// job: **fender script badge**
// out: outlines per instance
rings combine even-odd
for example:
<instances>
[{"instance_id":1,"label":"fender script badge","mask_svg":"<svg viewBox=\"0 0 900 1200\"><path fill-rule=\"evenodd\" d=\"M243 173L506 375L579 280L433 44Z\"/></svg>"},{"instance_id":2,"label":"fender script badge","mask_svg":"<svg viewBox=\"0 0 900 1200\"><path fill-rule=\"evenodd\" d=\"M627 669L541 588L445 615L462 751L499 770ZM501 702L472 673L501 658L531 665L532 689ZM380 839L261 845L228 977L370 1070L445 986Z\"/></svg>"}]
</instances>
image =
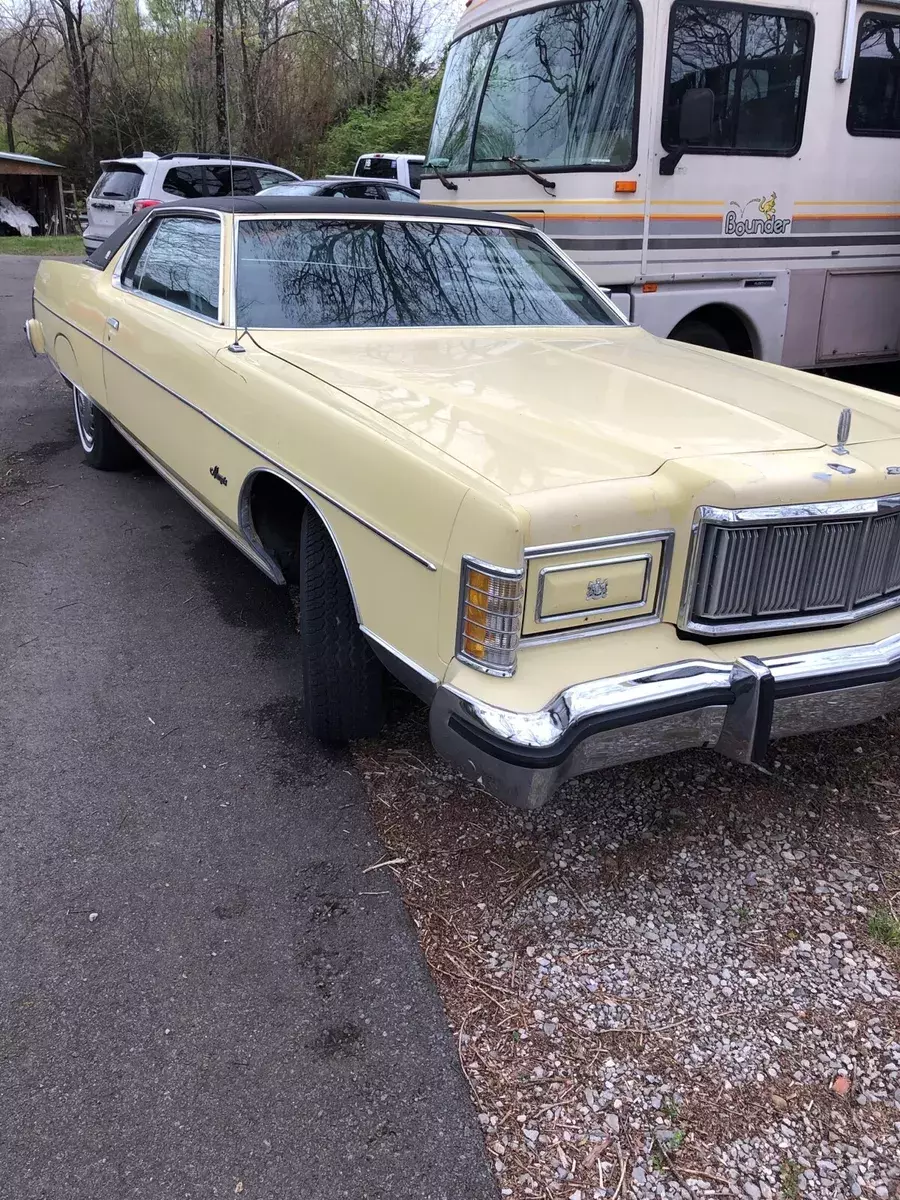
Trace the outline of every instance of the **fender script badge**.
<instances>
[{"instance_id":1,"label":"fender script badge","mask_svg":"<svg viewBox=\"0 0 900 1200\"><path fill-rule=\"evenodd\" d=\"M227 478L220 473L218 465L216 465L210 468L209 472L212 478L216 480L224 486L227 486L228 482Z\"/></svg>"}]
</instances>

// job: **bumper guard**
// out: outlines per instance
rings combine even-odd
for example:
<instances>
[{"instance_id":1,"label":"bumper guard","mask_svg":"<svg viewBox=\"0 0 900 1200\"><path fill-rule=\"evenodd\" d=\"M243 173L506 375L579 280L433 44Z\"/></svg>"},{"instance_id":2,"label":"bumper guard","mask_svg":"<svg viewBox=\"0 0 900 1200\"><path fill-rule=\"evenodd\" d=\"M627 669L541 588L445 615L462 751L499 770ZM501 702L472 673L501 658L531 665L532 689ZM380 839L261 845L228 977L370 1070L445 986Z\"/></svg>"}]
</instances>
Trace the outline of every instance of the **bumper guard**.
<instances>
[{"instance_id":1,"label":"bumper guard","mask_svg":"<svg viewBox=\"0 0 900 1200\"><path fill-rule=\"evenodd\" d=\"M487 704L446 685L439 687L430 710L431 737L438 752L499 798L524 809L539 809L566 779L602 768L693 747L709 747L741 763L760 763L771 739L863 723L900 707L900 634L878 642L767 659L745 656L730 662L694 659L573 685L540 710L522 713Z\"/></svg>"}]
</instances>

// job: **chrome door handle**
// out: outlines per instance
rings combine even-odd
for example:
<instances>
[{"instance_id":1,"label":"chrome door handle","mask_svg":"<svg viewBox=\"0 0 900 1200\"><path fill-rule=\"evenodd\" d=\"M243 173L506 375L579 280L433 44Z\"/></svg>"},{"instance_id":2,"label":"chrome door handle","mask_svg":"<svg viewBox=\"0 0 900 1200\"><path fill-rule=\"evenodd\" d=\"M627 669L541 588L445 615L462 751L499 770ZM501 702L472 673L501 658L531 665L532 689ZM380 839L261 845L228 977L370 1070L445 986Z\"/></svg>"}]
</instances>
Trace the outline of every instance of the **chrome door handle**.
<instances>
[{"instance_id":1,"label":"chrome door handle","mask_svg":"<svg viewBox=\"0 0 900 1200\"><path fill-rule=\"evenodd\" d=\"M119 321L114 317L108 317L106 322L109 327L112 331L117 331L119 328Z\"/></svg>"}]
</instances>

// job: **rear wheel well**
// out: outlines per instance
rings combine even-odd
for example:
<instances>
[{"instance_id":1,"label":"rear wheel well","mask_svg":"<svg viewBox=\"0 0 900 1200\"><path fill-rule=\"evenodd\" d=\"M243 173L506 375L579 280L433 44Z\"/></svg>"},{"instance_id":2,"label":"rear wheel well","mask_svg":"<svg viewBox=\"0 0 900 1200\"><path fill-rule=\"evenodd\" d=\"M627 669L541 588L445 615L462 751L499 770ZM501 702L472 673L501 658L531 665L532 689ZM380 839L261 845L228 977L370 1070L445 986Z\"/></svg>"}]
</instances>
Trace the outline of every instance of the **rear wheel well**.
<instances>
[{"instance_id":1,"label":"rear wheel well","mask_svg":"<svg viewBox=\"0 0 900 1200\"><path fill-rule=\"evenodd\" d=\"M296 488L279 476L267 471L258 471L245 483L240 508L240 522L244 533L252 543L258 543L269 557L277 564L289 585L298 583L300 576L300 536L302 517L310 503Z\"/></svg>"},{"instance_id":2,"label":"rear wheel well","mask_svg":"<svg viewBox=\"0 0 900 1200\"><path fill-rule=\"evenodd\" d=\"M710 304L697 309L681 320L670 333L669 337L674 340L689 340L699 344L704 344L690 335L702 326L712 329L724 339L730 352L744 357L755 357L754 343L749 329L743 318L733 309L723 304Z\"/></svg>"}]
</instances>

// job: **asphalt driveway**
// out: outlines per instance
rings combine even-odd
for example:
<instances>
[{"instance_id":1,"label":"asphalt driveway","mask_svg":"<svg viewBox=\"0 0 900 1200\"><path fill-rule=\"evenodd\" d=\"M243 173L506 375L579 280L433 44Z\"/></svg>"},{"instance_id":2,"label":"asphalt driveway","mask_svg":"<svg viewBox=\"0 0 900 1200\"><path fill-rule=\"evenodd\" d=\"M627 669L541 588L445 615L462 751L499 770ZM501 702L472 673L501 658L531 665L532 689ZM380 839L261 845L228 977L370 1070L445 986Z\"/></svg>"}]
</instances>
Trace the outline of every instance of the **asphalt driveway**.
<instances>
[{"instance_id":1,"label":"asphalt driveway","mask_svg":"<svg viewBox=\"0 0 900 1200\"><path fill-rule=\"evenodd\" d=\"M240 1195L269 1200L486 1199L495 1195L482 1155L482 1142L446 1022L389 870L362 871L382 857L356 776L345 756L325 753L303 733L295 633L285 597L148 469L105 475L83 465L65 390L45 360L32 360L22 337L36 261L0 257L0 935L0 1175L5 1193L20 1200L109 1200Z\"/></svg>"}]
</instances>

